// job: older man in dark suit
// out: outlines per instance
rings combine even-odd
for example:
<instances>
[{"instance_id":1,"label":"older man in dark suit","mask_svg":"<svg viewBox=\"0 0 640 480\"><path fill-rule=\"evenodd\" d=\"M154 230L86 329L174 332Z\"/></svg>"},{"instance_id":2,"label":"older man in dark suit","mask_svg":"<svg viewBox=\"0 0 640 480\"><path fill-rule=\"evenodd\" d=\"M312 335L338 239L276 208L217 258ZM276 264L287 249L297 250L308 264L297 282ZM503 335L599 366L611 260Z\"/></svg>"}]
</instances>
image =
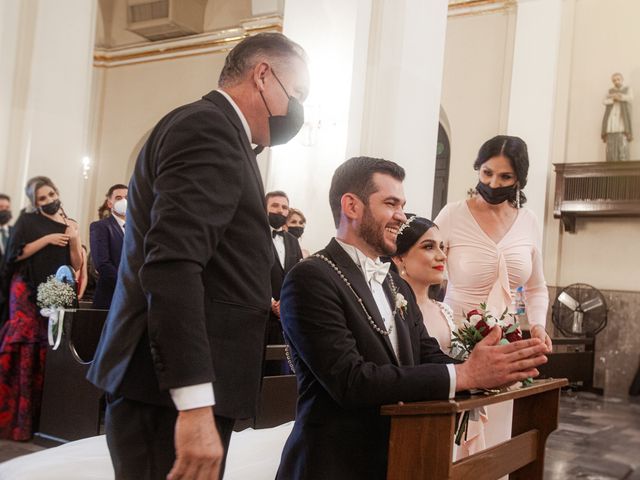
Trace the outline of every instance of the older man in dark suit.
<instances>
[{"instance_id":1,"label":"older man in dark suit","mask_svg":"<svg viewBox=\"0 0 640 480\"><path fill-rule=\"evenodd\" d=\"M93 298L93 308L100 309L109 309L115 288L122 249L126 220L127 199L128 187L122 184L117 184L110 187L107 194L107 206L112 213L107 217L91 223L90 228L90 252L94 267L98 273L98 278Z\"/></svg>"},{"instance_id":2,"label":"older man in dark suit","mask_svg":"<svg viewBox=\"0 0 640 480\"><path fill-rule=\"evenodd\" d=\"M172 111L157 124L139 155L129 187L127 230L117 285L107 321L88 378L109 393L106 420L107 439L117 478L196 478L217 478L224 471L224 457L235 419L254 416L260 386L265 331L270 299L269 277L273 259L272 243L263 201L264 190L251 143L263 146L285 143L295 135L303 123L302 101L307 97L309 79L304 50L281 34L266 33L246 38L229 53L219 79L219 89L206 95L203 99Z\"/></svg>"},{"instance_id":3,"label":"older man in dark suit","mask_svg":"<svg viewBox=\"0 0 640 480\"><path fill-rule=\"evenodd\" d=\"M498 328L477 345L467 363L458 363L440 351L437 341L428 335L411 289L398 276L387 273L389 265L380 261L379 256L394 254L399 230L406 219L402 209L405 202L402 185L404 170L393 162L365 157L349 159L335 171L330 192L330 202L338 233L326 248L296 265L285 279L281 299L282 324L290 346L297 377L299 394L295 424L283 452L277 479L377 480L386 477L389 419L379 415L379 406L395 402L453 398L456 391L477 387L495 387L537 375L536 366L544 362L546 347L537 339L497 346L500 336Z\"/></svg>"}]
</instances>

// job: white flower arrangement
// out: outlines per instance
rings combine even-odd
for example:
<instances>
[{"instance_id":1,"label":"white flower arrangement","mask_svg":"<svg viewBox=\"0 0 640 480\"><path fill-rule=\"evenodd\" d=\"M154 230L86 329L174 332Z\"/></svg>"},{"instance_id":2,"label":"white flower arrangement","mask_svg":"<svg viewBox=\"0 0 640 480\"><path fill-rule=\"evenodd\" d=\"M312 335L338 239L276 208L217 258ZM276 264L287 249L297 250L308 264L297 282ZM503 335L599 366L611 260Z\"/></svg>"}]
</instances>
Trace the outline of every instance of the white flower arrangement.
<instances>
[{"instance_id":1,"label":"white flower arrangement","mask_svg":"<svg viewBox=\"0 0 640 480\"><path fill-rule=\"evenodd\" d=\"M74 306L77 300L77 295L72 285L63 281L58 280L54 274L47 278L47 281L38 285L37 294L37 304L41 309L40 314L49 318L48 327L48 340L53 349L56 350L60 344L63 331L63 323L65 310Z\"/></svg>"},{"instance_id":2,"label":"white flower arrangement","mask_svg":"<svg viewBox=\"0 0 640 480\"><path fill-rule=\"evenodd\" d=\"M69 308L73 307L76 301L77 297L75 290L70 284L60 281L53 275L48 277L47 281L40 284L37 289L37 303L40 308L57 309Z\"/></svg>"}]
</instances>

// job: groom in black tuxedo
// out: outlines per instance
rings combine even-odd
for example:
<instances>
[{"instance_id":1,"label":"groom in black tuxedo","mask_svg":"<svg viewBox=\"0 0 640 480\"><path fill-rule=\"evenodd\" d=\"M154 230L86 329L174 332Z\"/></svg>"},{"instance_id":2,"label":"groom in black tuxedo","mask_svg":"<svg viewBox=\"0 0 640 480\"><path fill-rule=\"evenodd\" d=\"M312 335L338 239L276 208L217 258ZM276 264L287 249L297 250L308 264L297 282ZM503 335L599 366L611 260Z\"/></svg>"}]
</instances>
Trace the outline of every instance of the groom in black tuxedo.
<instances>
[{"instance_id":1,"label":"groom in black tuxedo","mask_svg":"<svg viewBox=\"0 0 640 480\"><path fill-rule=\"evenodd\" d=\"M304 50L280 33L265 33L246 38L229 53L219 79L219 88L199 100L170 112L156 125L139 155L129 187L127 226L118 280L111 307L88 379L107 392L106 436L117 479L181 479L222 477L225 455L235 418L254 417L261 378L265 331L271 294L268 281L273 260L272 240L264 208L264 193L252 143L260 146L284 144L296 134L304 122L302 104L308 93L309 78Z\"/></svg>"},{"instance_id":2,"label":"groom in black tuxedo","mask_svg":"<svg viewBox=\"0 0 640 480\"><path fill-rule=\"evenodd\" d=\"M380 256L393 254L396 249L396 238L406 218L402 210L405 202L402 184L405 170L393 162L359 156L346 161L334 173L329 198L338 233L325 249L299 263L285 279L281 299L282 325L289 344L298 382L298 401L295 425L284 449L277 479L282 480L296 479L366 480L385 479L390 419L379 415L379 406L396 402L452 398L456 391L509 384L538 374L536 367L545 361L546 348L538 339L497 346L500 336L498 328L476 346L468 361L457 364L440 350L436 341L428 335L411 289L380 260Z\"/></svg>"}]
</instances>

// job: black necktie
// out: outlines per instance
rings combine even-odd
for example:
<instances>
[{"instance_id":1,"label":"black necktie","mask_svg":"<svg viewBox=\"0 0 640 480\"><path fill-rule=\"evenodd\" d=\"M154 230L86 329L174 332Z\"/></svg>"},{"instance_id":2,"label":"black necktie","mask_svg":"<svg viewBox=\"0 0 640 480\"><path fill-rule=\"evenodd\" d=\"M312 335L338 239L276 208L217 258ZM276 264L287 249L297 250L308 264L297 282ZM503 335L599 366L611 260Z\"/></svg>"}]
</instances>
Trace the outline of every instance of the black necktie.
<instances>
[{"instance_id":1,"label":"black necktie","mask_svg":"<svg viewBox=\"0 0 640 480\"><path fill-rule=\"evenodd\" d=\"M281 236L284 237L284 230L272 230L272 238L275 238L277 234Z\"/></svg>"}]
</instances>

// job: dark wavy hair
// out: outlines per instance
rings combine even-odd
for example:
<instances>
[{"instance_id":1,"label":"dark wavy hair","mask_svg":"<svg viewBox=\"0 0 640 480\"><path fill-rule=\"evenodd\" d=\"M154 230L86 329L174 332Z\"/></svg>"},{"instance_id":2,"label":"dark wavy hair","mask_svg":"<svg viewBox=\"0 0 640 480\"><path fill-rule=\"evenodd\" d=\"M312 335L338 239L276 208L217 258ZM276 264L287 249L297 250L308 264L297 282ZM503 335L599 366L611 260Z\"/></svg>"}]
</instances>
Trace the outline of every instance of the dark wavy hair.
<instances>
[{"instance_id":1,"label":"dark wavy hair","mask_svg":"<svg viewBox=\"0 0 640 480\"><path fill-rule=\"evenodd\" d=\"M527 145L521 138L514 136L498 135L485 142L480 148L476 159L474 163L474 170L479 170L482 164L494 157L503 156L509 160L515 172L517 181L520 188L520 205L526 204L526 197L522 191L526 185L529 166L529 161ZM514 188L512 198L508 199L512 206L516 207L516 193Z\"/></svg>"},{"instance_id":2,"label":"dark wavy hair","mask_svg":"<svg viewBox=\"0 0 640 480\"><path fill-rule=\"evenodd\" d=\"M406 213L407 221L396 238L396 243L397 249L393 257L398 257L407 253L428 230L434 227L439 228L434 222L426 218L415 215L416 214ZM429 298L442 300L443 296L442 285L431 285L428 290L428 294ZM391 262L391 269L399 274L399 272L395 264L391 260L392 257L387 260Z\"/></svg>"},{"instance_id":3,"label":"dark wavy hair","mask_svg":"<svg viewBox=\"0 0 640 480\"><path fill-rule=\"evenodd\" d=\"M370 195L376 192L378 188L373 179L374 173L379 173L389 175L399 181L403 181L405 177L405 172L403 168L394 162L385 159L362 156L360 157L353 157L344 162L336 169L332 178L329 195L329 201L336 228L339 226L341 211L341 199L344 194L351 193L359 197L367 206Z\"/></svg>"},{"instance_id":4,"label":"dark wavy hair","mask_svg":"<svg viewBox=\"0 0 640 480\"><path fill-rule=\"evenodd\" d=\"M401 227L401 230L396 239L397 250L394 256L398 256L403 255L409 251L416 243L430 228L434 227L438 228L436 224L427 218L417 216L414 214L406 214L407 218L406 224Z\"/></svg>"}]
</instances>

